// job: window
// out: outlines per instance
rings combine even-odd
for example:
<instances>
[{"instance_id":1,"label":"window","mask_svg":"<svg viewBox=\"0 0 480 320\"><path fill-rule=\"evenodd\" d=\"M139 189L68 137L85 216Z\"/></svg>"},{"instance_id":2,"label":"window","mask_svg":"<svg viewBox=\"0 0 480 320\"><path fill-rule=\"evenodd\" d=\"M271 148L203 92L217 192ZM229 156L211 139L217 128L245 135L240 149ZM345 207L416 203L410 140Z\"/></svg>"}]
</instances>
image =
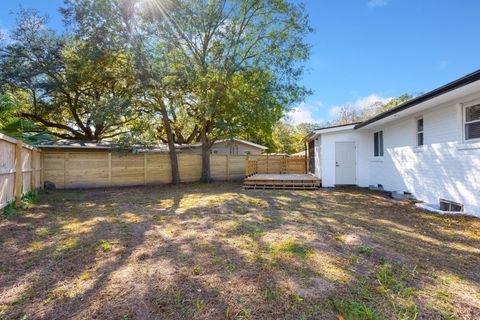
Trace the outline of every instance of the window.
<instances>
[{"instance_id":1,"label":"window","mask_svg":"<svg viewBox=\"0 0 480 320\"><path fill-rule=\"evenodd\" d=\"M440 209L441 211L454 212L463 212L464 208L463 204L462 204L448 200L442 199L440 199Z\"/></svg>"},{"instance_id":2,"label":"window","mask_svg":"<svg viewBox=\"0 0 480 320\"><path fill-rule=\"evenodd\" d=\"M467 106L465 109L465 140L478 139L480 139L480 104L475 104L477 105Z\"/></svg>"},{"instance_id":3,"label":"window","mask_svg":"<svg viewBox=\"0 0 480 320\"><path fill-rule=\"evenodd\" d=\"M423 146L424 144L424 123L423 118L418 118L417 121L417 146Z\"/></svg>"},{"instance_id":4,"label":"window","mask_svg":"<svg viewBox=\"0 0 480 320\"><path fill-rule=\"evenodd\" d=\"M383 148L383 131L379 131L374 133L374 156L377 157L383 157L384 153Z\"/></svg>"}]
</instances>

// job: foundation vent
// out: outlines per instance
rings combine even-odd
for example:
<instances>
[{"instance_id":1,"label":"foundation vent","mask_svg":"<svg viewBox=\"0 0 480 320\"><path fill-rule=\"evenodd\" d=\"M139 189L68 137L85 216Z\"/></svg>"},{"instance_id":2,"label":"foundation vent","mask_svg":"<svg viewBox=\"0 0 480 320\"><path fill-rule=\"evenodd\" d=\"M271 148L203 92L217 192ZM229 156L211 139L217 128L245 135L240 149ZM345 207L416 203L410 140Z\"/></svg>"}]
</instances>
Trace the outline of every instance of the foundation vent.
<instances>
[{"instance_id":1,"label":"foundation vent","mask_svg":"<svg viewBox=\"0 0 480 320\"><path fill-rule=\"evenodd\" d=\"M448 200L442 199L440 199L440 209L441 211L454 212L463 212L464 208L463 204L462 204Z\"/></svg>"}]
</instances>

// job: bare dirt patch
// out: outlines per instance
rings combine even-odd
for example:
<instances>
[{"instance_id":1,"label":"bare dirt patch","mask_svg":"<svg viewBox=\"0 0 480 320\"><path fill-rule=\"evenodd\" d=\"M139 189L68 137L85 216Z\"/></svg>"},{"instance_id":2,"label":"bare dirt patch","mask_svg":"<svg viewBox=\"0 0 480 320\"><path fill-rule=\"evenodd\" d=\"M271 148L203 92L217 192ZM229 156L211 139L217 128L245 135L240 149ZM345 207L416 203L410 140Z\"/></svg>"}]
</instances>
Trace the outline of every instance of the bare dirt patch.
<instances>
[{"instance_id":1,"label":"bare dirt patch","mask_svg":"<svg viewBox=\"0 0 480 320\"><path fill-rule=\"evenodd\" d=\"M416 208L410 203L390 200L382 194L358 189L303 191L279 191L241 190L238 184L221 183L210 185L198 184L162 187L59 191L42 195L40 201L0 222L0 319L308 319L381 319L480 319L480 219L431 215Z\"/></svg>"}]
</instances>

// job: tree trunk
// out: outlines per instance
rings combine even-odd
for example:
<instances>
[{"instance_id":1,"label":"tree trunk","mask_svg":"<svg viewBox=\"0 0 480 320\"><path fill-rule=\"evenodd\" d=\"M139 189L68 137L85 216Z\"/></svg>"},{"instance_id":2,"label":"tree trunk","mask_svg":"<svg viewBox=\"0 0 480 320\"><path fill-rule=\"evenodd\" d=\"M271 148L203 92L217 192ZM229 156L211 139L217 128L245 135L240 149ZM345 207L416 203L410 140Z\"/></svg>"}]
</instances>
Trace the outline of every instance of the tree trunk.
<instances>
[{"instance_id":1,"label":"tree trunk","mask_svg":"<svg viewBox=\"0 0 480 320\"><path fill-rule=\"evenodd\" d=\"M206 129L202 128L201 132L202 154L202 169L201 182L208 183L212 182L211 181L210 162L210 150L211 146L206 133Z\"/></svg>"},{"instance_id":2,"label":"tree trunk","mask_svg":"<svg viewBox=\"0 0 480 320\"><path fill-rule=\"evenodd\" d=\"M164 126L169 150L169 154L171 165L172 184L176 184L180 183L180 178L178 162L175 146L174 135L169 119L167 110L164 102L160 100L159 102L160 108L159 108L162 115L162 121Z\"/></svg>"}]
</instances>

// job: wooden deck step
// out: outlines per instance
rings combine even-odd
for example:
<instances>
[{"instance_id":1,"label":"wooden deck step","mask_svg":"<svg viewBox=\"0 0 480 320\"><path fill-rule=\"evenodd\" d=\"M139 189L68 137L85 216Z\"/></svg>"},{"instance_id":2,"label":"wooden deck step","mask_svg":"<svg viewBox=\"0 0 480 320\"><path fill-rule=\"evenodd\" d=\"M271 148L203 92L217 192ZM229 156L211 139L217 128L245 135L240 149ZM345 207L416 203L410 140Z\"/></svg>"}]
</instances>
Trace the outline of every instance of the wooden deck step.
<instances>
[{"instance_id":1,"label":"wooden deck step","mask_svg":"<svg viewBox=\"0 0 480 320\"><path fill-rule=\"evenodd\" d=\"M243 189L284 189L307 190L311 190L319 188L321 185L321 180L314 176L309 174L256 174L246 178L243 185Z\"/></svg>"}]
</instances>

